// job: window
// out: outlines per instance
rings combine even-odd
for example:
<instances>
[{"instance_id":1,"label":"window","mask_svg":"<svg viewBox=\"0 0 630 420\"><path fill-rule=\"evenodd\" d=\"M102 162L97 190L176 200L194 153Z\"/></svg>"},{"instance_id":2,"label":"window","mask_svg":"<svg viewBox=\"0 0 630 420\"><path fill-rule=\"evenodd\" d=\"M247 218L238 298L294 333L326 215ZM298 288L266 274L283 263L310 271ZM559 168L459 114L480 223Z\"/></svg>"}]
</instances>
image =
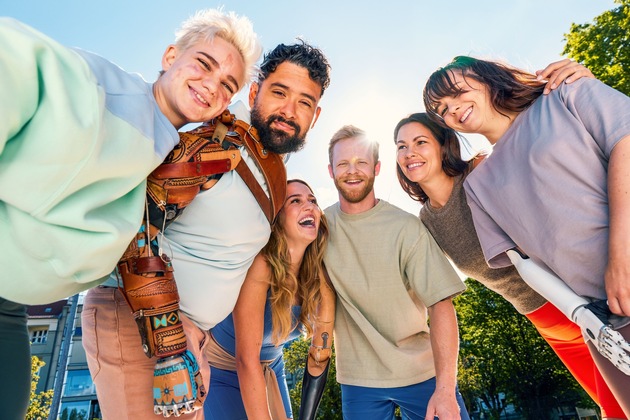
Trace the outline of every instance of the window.
<instances>
[{"instance_id":1,"label":"window","mask_svg":"<svg viewBox=\"0 0 630 420\"><path fill-rule=\"evenodd\" d=\"M42 344L46 343L47 338L48 330L47 328L39 328L41 329L32 330L31 332L31 336L30 340L32 344Z\"/></svg>"},{"instance_id":2,"label":"window","mask_svg":"<svg viewBox=\"0 0 630 420\"><path fill-rule=\"evenodd\" d=\"M88 419L88 415L90 407L90 401L82 401L80 402L65 402L61 404L60 413L58 419L62 420L79 419Z\"/></svg>"},{"instance_id":3,"label":"window","mask_svg":"<svg viewBox=\"0 0 630 420\"><path fill-rule=\"evenodd\" d=\"M63 396L65 397L87 395L95 394L95 388L88 370L84 369L85 370L70 370L67 372L67 376Z\"/></svg>"}]
</instances>

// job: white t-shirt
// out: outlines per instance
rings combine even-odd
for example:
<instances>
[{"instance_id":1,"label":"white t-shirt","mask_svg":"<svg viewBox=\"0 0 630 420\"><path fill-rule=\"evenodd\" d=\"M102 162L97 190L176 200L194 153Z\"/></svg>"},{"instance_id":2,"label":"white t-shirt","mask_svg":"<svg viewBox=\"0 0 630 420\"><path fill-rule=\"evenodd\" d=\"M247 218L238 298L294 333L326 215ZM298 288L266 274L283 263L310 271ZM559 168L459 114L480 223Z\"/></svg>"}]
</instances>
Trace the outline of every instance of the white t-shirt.
<instances>
[{"instance_id":1,"label":"white t-shirt","mask_svg":"<svg viewBox=\"0 0 630 420\"><path fill-rule=\"evenodd\" d=\"M218 183L209 190L200 193L185 210L180 217L165 230L168 245L162 245L168 255L172 248L173 267L180 298L180 310L201 328L208 330L221 321L232 312L246 274L254 258L267 242L271 233L269 222L252 193L235 170L222 175ZM246 151L242 150L242 157L267 193L268 191L262 174Z\"/></svg>"}]
</instances>

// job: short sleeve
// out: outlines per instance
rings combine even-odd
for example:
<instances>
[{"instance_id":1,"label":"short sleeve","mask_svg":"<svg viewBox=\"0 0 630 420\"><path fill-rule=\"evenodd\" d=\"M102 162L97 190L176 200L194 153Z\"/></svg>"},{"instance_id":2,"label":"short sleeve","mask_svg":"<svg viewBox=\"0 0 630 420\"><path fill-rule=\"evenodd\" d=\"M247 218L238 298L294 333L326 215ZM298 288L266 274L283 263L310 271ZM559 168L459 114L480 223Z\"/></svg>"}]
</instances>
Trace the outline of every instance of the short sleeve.
<instances>
[{"instance_id":1,"label":"short sleeve","mask_svg":"<svg viewBox=\"0 0 630 420\"><path fill-rule=\"evenodd\" d=\"M510 249L516 246L510 238L497 224L480 205L475 194L472 190L467 181L464 185L467 197L467 202L470 208L478 238L480 243L486 260L491 268L500 268L512 265L505 252Z\"/></svg>"},{"instance_id":2,"label":"short sleeve","mask_svg":"<svg viewBox=\"0 0 630 420\"><path fill-rule=\"evenodd\" d=\"M425 227L420 223L420 231L416 239L416 245L411 248L404 267L404 275L408 280L411 288L427 308L442 300L461 293L465 290L465 285L437 243Z\"/></svg>"},{"instance_id":3,"label":"short sleeve","mask_svg":"<svg viewBox=\"0 0 630 420\"><path fill-rule=\"evenodd\" d=\"M605 156L609 157L615 145L623 138L630 135L630 97L612 88L597 80L583 78L569 85L563 84L560 94L568 109L583 125L599 146Z\"/></svg>"}]
</instances>

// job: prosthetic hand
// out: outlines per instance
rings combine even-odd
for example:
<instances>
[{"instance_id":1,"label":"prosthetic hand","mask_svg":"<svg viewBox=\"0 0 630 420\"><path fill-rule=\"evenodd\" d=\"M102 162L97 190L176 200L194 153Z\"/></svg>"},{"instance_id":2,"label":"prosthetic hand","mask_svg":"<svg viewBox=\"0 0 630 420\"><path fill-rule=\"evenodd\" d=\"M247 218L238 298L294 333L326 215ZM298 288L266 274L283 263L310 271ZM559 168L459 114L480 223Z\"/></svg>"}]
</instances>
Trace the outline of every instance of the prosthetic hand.
<instances>
[{"instance_id":1,"label":"prosthetic hand","mask_svg":"<svg viewBox=\"0 0 630 420\"><path fill-rule=\"evenodd\" d=\"M299 412L299 420L313 420L316 418L317 410L323 394L329 369L331 353L331 349L328 343L328 333L324 332L321 336L324 344L320 346L311 345L303 378L301 400L301 404ZM311 371L322 370L322 364L324 364L323 371L316 376L311 375Z\"/></svg>"},{"instance_id":2,"label":"prosthetic hand","mask_svg":"<svg viewBox=\"0 0 630 420\"><path fill-rule=\"evenodd\" d=\"M515 250L510 250L506 253L521 276L528 285L554 305L563 313L580 327L585 338L592 341L598 351L626 375L630 375L630 345L621 334L614 330L608 322L607 315L597 303L590 303L585 299L578 295L556 276L538 265L529 258L525 258Z\"/></svg>"},{"instance_id":3,"label":"prosthetic hand","mask_svg":"<svg viewBox=\"0 0 630 420\"><path fill-rule=\"evenodd\" d=\"M118 270L123 282L123 293L131 309L139 330L145 354L149 357L158 356L154 371L154 412L168 417L172 415L178 416L202 408L205 395L205 391L197 363L194 357L187 349L186 337L179 314L179 298L170 259L162 253L155 241L156 228L147 223L139 232L136 238L129 246L118 265Z\"/></svg>"},{"instance_id":4,"label":"prosthetic hand","mask_svg":"<svg viewBox=\"0 0 630 420\"><path fill-rule=\"evenodd\" d=\"M205 397L205 390L197 362L192 354L187 350L177 355L159 359L155 365L154 374L154 413L166 417L173 415L177 417L183 414L192 412L203 407L203 401Z\"/></svg>"}]
</instances>

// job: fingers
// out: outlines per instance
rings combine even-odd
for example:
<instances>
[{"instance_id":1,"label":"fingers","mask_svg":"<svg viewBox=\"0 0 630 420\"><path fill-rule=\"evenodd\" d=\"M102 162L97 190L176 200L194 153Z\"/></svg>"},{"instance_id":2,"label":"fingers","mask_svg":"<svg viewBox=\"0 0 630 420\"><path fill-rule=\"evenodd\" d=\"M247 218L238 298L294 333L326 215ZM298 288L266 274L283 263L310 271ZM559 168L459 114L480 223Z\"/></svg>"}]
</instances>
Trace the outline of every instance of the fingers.
<instances>
[{"instance_id":1,"label":"fingers","mask_svg":"<svg viewBox=\"0 0 630 420\"><path fill-rule=\"evenodd\" d=\"M617 299L612 298L614 299L609 299L607 300L608 306L610 310L613 314L620 315L622 315L620 306L617 300Z\"/></svg>"},{"instance_id":2,"label":"fingers","mask_svg":"<svg viewBox=\"0 0 630 420\"><path fill-rule=\"evenodd\" d=\"M614 298L609 298L607 302L609 308L612 313L621 316L630 316L630 300L624 299L626 300Z\"/></svg>"},{"instance_id":3,"label":"fingers","mask_svg":"<svg viewBox=\"0 0 630 420\"><path fill-rule=\"evenodd\" d=\"M558 69L571 63L571 59L562 59L562 60L554 62L550 64L542 70L536 70L537 80L543 80L548 78L552 73Z\"/></svg>"},{"instance_id":4,"label":"fingers","mask_svg":"<svg viewBox=\"0 0 630 420\"><path fill-rule=\"evenodd\" d=\"M565 59L549 64L545 69L536 71L537 79L540 80L547 80L547 83L542 94L547 94L552 90L556 89L562 82L570 83L583 77L595 78L590 70L581 64L568 59Z\"/></svg>"},{"instance_id":5,"label":"fingers","mask_svg":"<svg viewBox=\"0 0 630 420\"><path fill-rule=\"evenodd\" d=\"M425 419L432 419L437 417L441 420L461 420L460 409L454 394L449 393L445 393L437 389L436 391L428 401Z\"/></svg>"}]
</instances>

